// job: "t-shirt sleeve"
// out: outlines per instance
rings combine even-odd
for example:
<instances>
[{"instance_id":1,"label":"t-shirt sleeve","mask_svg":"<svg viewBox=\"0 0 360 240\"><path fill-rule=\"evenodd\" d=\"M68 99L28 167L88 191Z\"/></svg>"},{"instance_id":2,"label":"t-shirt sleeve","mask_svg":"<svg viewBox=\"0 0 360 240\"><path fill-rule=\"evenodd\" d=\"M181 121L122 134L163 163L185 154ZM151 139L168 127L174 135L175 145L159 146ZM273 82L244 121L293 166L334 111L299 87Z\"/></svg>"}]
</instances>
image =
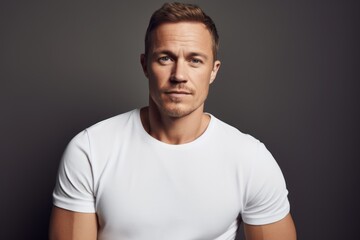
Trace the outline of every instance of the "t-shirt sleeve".
<instances>
[{"instance_id":1,"label":"t-shirt sleeve","mask_svg":"<svg viewBox=\"0 0 360 240\"><path fill-rule=\"evenodd\" d=\"M67 146L62 157L59 168L56 184L53 193L53 204L58 207L69 210L78 212L91 213L95 212L95 200L93 188L94 184L89 143L87 131L85 130L74 137Z\"/></svg>"},{"instance_id":2,"label":"t-shirt sleeve","mask_svg":"<svg viewBox=\"0 0 360 240\"><path fill-rule=\"evenodd\" d=\"M288 193L283 175L278 165L273 157L263 144L259 142L257 148L255 156L250 163L249 176L245 192L244 207L241 215L244 222L253 225L260 225L272 223L282 219L290 212L290 205L287 197Z\"/></svg>"}]
</instances>

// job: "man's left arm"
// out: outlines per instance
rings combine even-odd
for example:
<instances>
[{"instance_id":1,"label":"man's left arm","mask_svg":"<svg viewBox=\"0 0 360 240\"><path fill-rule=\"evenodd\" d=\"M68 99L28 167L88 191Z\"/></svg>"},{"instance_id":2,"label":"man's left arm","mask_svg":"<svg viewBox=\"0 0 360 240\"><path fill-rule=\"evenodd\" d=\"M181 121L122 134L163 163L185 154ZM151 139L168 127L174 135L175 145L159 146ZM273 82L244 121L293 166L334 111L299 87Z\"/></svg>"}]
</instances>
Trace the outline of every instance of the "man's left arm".
<instances>
[{"instance_id":1,"label":"man's left arm","mask_svg":"<svg viewBox=\"0 0 360 240\"><path fill-rule=\"evenodd\" d=\"M281 220L273 223L262 225L251 225L244 223L244 231L246 240L296 240L296 231L294 223L290 213Z\"/></svg>"}]
</instances>

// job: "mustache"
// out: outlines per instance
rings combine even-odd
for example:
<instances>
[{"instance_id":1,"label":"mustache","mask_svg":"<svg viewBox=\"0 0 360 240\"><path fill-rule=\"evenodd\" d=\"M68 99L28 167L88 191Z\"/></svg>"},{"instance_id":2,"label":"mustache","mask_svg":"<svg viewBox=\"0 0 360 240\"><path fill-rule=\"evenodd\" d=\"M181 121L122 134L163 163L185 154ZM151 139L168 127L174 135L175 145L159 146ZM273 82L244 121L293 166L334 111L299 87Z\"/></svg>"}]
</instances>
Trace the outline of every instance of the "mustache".
<instances>
[{"instance_id":1,"label":"mustache","mask_svg":"<svg viewBox=\"0 0 360 240\"><path fill-rule=\"evenodd\" d=\"M184 92L189 94L193 94L195 91L195 90L187 86L180 84L179 85L172 87L170 87L162 89L162 92L166 93L175 92Z\"/></svg>"}]
</instances>

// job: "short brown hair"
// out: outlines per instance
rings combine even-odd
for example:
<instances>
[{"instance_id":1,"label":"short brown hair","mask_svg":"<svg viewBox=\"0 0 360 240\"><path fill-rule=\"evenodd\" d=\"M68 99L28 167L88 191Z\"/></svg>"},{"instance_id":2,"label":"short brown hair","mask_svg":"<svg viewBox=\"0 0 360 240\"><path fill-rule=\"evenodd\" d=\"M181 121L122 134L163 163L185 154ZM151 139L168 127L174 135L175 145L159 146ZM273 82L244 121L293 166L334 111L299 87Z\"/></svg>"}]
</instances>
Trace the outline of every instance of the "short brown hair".
<instances>
[{"instance_id":1,"label":"short brown hair","mask_svg":"<svg viewBox=\"0 0 360 240\"><path fill-rule=\"evenodd\" d=\"M173 3L165 3L161 8L154 12L150 19L150 21L146 32L145 39L145 56L147 56L151 45L151 32L159 26L164 23L169 23L186 22L184 21L193 22L199 22L204 24L209 31L212 37L213 45L213 51L214 61L217 57L217 53L219 46L219 37L217 32L216 27L213 21L209 16L204 13L202 9L195 5L175 2Z\"/></svg>"}]
</instances>

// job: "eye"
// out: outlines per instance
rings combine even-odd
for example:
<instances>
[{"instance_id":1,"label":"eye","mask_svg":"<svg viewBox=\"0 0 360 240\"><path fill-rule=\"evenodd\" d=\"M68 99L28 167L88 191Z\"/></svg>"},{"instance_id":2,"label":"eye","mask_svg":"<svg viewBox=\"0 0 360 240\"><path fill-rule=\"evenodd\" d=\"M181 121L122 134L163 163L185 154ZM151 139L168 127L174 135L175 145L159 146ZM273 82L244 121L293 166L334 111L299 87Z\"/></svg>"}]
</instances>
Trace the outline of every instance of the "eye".
<instances>
[{"instance_id":1,"label":"eye","mask_svg":"<svg viewBox=\"0 0 360 240\"><path fill-rule=\"evenodd\" d=\"M173 60L168 56L163 56L159 58L158 61L163 64L165 64Z\"/></svg>"},{"instance_id":2,"label":"eye","mask_svg":"<svg viewBox=\"0 0 360 240\"><path fill-rule=\"evenodd\" d=\"M191 60L190 58L190 63L196 65L198 65L204 62L200 59L196 58L192 58Z\"/></svg>"}]
</instances>

